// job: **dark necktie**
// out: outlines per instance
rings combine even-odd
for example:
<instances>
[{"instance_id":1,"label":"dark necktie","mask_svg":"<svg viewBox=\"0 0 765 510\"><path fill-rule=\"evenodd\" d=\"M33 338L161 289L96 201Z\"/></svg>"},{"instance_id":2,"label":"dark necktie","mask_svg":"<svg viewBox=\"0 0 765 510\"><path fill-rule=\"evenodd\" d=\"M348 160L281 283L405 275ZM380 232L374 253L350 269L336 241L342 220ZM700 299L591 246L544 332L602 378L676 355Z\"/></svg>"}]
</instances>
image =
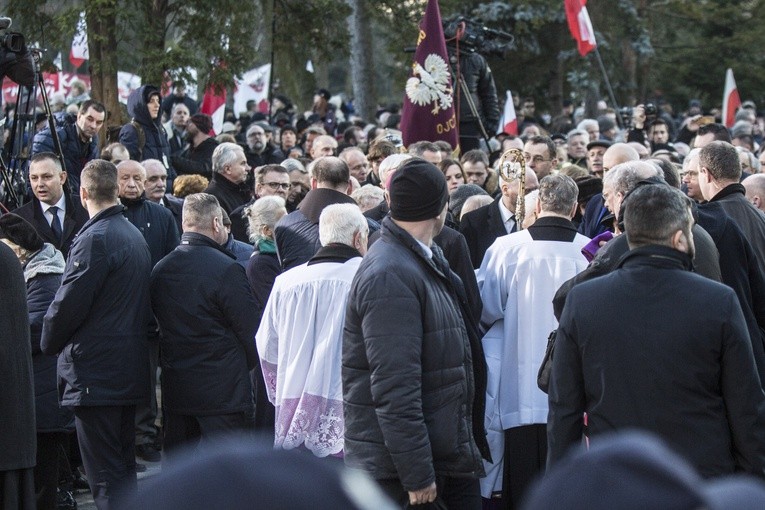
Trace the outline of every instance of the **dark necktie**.
<instances>
[{"instance_id":1,"label":"dark necktie","mask_svg":"<svg viewBox=\"0 0 765 510\"><path fill-rule=\"evenodd\" d=\"M53 217L51 223L51 228L56 239L59 244L62 239L62 227L57 213L59 209L57 206L50 206L49 211Z\"/></svg>"}]
</instances>

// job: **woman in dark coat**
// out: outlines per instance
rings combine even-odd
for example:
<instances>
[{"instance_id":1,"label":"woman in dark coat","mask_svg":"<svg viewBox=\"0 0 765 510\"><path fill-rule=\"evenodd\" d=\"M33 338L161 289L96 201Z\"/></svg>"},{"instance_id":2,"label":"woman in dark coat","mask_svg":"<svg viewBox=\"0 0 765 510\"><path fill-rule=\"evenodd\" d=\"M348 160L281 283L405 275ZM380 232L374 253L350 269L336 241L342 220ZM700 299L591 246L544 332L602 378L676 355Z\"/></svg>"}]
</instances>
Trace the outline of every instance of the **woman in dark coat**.
<instances>
[{"instance_id":1,"label":"woman in dark coat","mask_svg":"<svg viewBox=\"0 0 765 510\"><path fill-rule=\"evenodd\" d=\"M151 85L145 85L131 92L128 98L128 113L133 120L123 126L119 134L119 141L127 148L132 160L141 161L148 159L156 159L162 162L168 173L167 189L172 189L172 183L177 174L170 164L170 147L166 132L161 122L160 107L161 96L158 88Z\"/></svg>"},{"instance_id":2,"label":"woman in dark coat","mask_svg":"<svg viewBox=\"0 0 765 510\"><path fill-rule=\"evenodd\" d=\"M274 231L276 223L287 213L284 199L277 196L267 196L259 199L245 210L249 226L248 230L250 239L256 248L247 265L246 272L256 304L255 314L259 325L266 304L275 280L281 270L277 256L274 238ZM274 432L275 409L267 398L260 363L251 373L253 387L255 388L255 429Z\"/></svg>"},{"instance_id":3,"label":"woman in dark coat","mask_svg":"<svg viewBox=\"0 0 765 510\"><path fill-rule=\"evenodd\" d=\"M56 356L43 355L40 346L43 318L60 285L65 265L62 253L49 243L44 243L31 224L13 213L0 217L0 236L12 248L21 264L25 281L33 366L37 441L36 466L34 470L34 480L38 509L55 509L57 498L59 452L68 440L67 433L73 431L73 415L70 409L59 407L57 393Z\"/></svg>"}]
</instances>

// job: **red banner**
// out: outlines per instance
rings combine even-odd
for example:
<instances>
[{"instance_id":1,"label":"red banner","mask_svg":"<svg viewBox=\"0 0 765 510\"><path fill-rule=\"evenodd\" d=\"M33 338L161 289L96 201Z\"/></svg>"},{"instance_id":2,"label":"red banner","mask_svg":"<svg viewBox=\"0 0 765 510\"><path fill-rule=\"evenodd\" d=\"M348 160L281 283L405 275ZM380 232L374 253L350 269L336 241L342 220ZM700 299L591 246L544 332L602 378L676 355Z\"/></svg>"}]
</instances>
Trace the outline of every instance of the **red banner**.
<instances>
[{"instance_id":1,"label":"red banner","mask_svg":"<svg viewBox=\"0 0 765 510\"><path fill-rule=\"evenodd\" d=\"M401 127L404 146L419 141L430 141L445 140L455 149L458 145L458 129L454 106L454 93L451 81L451 75L439 8L437 0L429 0L420 28L412 71L406 85L402 111Z\"/></svg>"}]
</instances>

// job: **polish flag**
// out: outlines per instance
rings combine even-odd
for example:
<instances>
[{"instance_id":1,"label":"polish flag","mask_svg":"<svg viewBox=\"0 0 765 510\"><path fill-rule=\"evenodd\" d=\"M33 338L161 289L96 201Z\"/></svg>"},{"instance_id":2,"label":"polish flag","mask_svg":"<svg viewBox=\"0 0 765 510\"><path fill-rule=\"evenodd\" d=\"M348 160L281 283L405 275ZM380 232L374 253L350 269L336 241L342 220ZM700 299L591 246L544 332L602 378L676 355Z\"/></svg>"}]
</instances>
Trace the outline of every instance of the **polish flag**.
<instances>
[{"instance_id":1,"label":"polish flag","mask_svg":"<svg viewBox=\"0 0 765 510\"><path fill-rule=\"evenodd\" d=\"M73 39L69 57L69 61L75 68L79 68L85 61L89 60L89 53L87 35L87 28L86 24L85 13L81 11L76 31Z\"/></svg>"},{"instance_id":2,"label":"polish flag","mask_svg":"<svg viewBox=\"0 0 765 510\"><path fill-rule=\"evenodd\" d=\"M586 7L587 0L564 0L565 6L565 10L569 28L572 36L577 42L578 51L582 57L596 48L596 42L593 28Z\"/></svg>"},{"instance_id":3,"label":"polish flag","mask_svg":"<svg viewBox=\"0 0 765 510\"><path fill-rule=\"evenodd\" d=\"M726 72L725 84L723 102L723 108L722 117L723 123L728 129L732 128L735 122L735 116L736 112L741 106L741 101L734 78L732 69L728 68Z\"/></svg>"},{"instance_id":4,"label":"polish flag","mask_svg":"<svg viewBox=\"0 0 765 510\"><path fill-rule=\"evenodd\" d=\"M224 120L226 97L226 90L222 87L208 86L205 91L200 110L200 112L208 115L212 118L214 135L221 131Z\"/></svg>"},{"instance_id":5,"label":"polish flag","mask_svg":"<svg viewBox=\"0 0 765 510\"><path fill-rule=\"evenodd\" d=\"M500 119L499 128L497 134L503 133L507 134L518 135L518 125L511 91L508 90L505 104L501 120Z\"/></svg>"}]
</instances>

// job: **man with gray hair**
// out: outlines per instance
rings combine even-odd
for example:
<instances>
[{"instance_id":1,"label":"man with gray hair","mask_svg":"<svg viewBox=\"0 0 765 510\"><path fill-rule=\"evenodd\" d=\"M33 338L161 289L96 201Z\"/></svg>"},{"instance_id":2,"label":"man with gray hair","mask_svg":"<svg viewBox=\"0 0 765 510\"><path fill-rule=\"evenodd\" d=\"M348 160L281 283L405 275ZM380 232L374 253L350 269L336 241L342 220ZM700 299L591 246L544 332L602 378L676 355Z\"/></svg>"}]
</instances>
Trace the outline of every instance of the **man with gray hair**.
<instances>
[{"instance_id":1,"label":"man with gray hair","mask_svg":"<svg viewBox=\"0 0 765 510\"><path fill-rule=\"evenodd\" d=\"M269 400L276 406L275 433L275 446L283 449L306 448L318 457L339 456L343 450L344 427L341 376L341 350L346 308L350 286L367 248L368 224L358 207L352 204L334 204L324 208L319 219L319 235L322 246L308 262L289 270L277 277L267 303L255 338Z\"/></svg>"},{"instance_id":2,"label":"man with gray hair","mask_svg":"<svg viewBox=\"0 0 765 510\"><path fill-rule=\"evenodd\" d=\"M617 235L598 249L596 255L587 269L562 286L555 298L556 316L561 312L568 292L574 285L612 271L616 268L621 257L629 250L626 237L619 235L623 227L623 219L621 211L623 200L641 184L660 184L669 186L664 179L663 172L650 163L641 161L632 161L617 165L608 172L604 178L603 195L606 199L606 204L613 214ZM696 246L694 261L694 269L700 274L716 281L721 281L720 255L713 239L701 226L694 224L692 228Z\"/></svg>"},{"instance_id":3,"label":"man with gray hair","mask_svg":"<svg viewBox=\"0 0 765 510\"><path fill-rule=\"evenodd\" d=\"M180 245L156 265L151 276L151 296L153 309L161 330L162 368L165 456L172 461L175 450L186 443L205 444L215 435L251 428L253 407L251 383L249 373L258 360L252 340L256 327L255 305L243 266L237 263L235 257L221 246L227 239L220 206L216 198L210 194L199 193L186 196L183 208L183 233Z\"/></svg>"},{"instance_id":4,"label":"man with gray hair","mask_svg":"<svg viewBox=\"0 0 765 510\"><path fill-rule=\"evenodd\" d=\"M699 186L699 156L701 149L697 148L693 148L683 160L682 173L682 181L685 186L685 192L690 198L697 202L702 202L705 200L703 195Z\"/></svg>"},{"instance_id":5,"label":"man with gray hair","mask_svg":"<svg viewBox=\"0 0 765 510\"><path fill-rule=\"evenodd\" d=\"M527 229L499 237L489 248L477 273L483 304L481 326L490 382L487 392L486 419L494 464L486 463L487 477L481 481L483 497L487 498L500 491L506 503L518 506L525 490L536 475L544 471L547 448L546 432L547 412L547 397L536 385L536 375L545 353L549 333L557 327L551 300L560 285L587 267L587 260L580 251L590 240L578 233L571 220L576 211L578 191L576 183L568 176L558 174L545 177L540 181L536 211L538 219Z\"/></svg>"},{"instance_id":6,"label":"man with gray hair","mask_svg":"<svg viewBox=\"0 0 765 510\"><path fill-rule=\"evenodd\" d=\"M246 182L251 167L247 162L243 149L235 143L226 142L218 145L213 152L212 161L213 178L204 193L211 194L217 198L222 208L229 214L238 207L248 202L251 198L251 189Z\"/></svg>"},{"instance_id":7,"label":"man with gray hair","mask_svg":"<svg viewBox=\"0 0 765 510\"><path fill-rule=\"evenodd\" d=\"M755 365L747 327L733 289L690 272L694 246L690 200L677 190L661 184L638 187L625 201L624 220L630 251L622 258L616 271L574 287L569 296L557 331L549 390L549 466L561 460L572 447L583 445L584 416L587 412L587 436L594 440L602 435L635 428L656 434L690 462L705 477L723 476L743 471L756 476L765 476L765 399Z\"/></svg>"},{"instance_id":8,"label":"man with gray hair","mask_svg":"<svg viewBox=\"0 0 765 510\"><path fill-rule=\"evenodd\" d=\"M357 204L350 196L351 189L349 168L345 162L335 156L324 156L314 161L312 165L311 190L300 204L299 208L282 218L276 226L275 239L278 254L282 268L285 271L308 261L321 247L319 232L319 216L326 206L340 203ZM367 220L371 231L379 230L379 225L372 220Z\"/></svg>"}]
</instances>

